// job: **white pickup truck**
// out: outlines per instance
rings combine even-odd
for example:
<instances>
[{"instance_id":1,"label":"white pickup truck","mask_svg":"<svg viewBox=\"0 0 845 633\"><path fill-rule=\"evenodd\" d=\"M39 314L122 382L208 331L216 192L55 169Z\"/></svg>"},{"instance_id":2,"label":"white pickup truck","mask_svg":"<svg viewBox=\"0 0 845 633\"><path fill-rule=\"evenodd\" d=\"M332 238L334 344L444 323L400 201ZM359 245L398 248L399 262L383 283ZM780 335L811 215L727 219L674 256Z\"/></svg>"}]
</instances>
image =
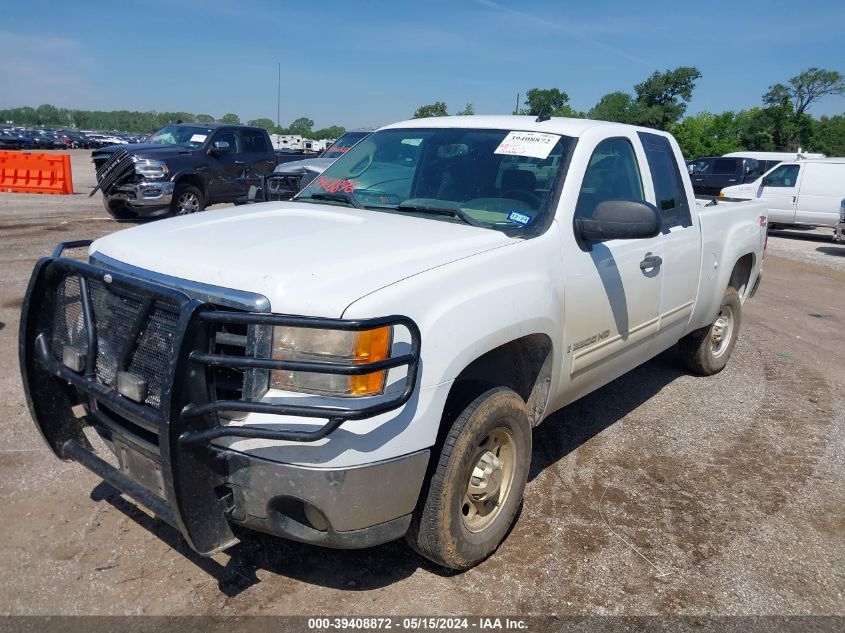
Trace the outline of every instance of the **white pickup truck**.
<instances>
[{"instance_id":1,"label":"white pickup truck","mask_svg":"<svg viewBox=\"0 0 845 633\"><path fill-rule=\"evenodd\" d=\"M56 456L79 462L178 528L195 551L210 555L235 543L234 525L328 547L365 547L405 536L418 553L448 568L467 569L492 553L504 538L521 504L532 452L532 428L562 407L680 342L680 355L689 370L706 375L722 370L737 341L743 305L760 282L766 236L765 207L757 201L696 203L679 147L663 132L598 121L501 116L471 116L414 120L387 126L356 145L291 201L205 212L123 230L91 243L86 261L61 256L64 249L89 243L65 243L37 264L24 301L20 339L21 365L31 414ZM115 454L97 454L94 431Z\"/></svg>"}]
</instances>

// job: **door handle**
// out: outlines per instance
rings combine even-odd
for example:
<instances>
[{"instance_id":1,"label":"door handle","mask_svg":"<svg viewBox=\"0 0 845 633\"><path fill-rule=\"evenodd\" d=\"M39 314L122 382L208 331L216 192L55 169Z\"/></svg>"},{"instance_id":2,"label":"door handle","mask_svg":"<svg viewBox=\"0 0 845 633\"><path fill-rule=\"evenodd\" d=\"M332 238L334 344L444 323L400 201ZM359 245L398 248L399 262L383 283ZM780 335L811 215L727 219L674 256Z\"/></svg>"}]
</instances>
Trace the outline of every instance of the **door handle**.
<instances>
[{"instance_id":1,"label":"door handle","mask_svg":"<svg viewBox=\"0 0 845 633\"><path fill-rule=\"evenodd\" d=\"M236 160L235 159L234 164L239 165L244 165L245 163L245 161L243 160Z\"/></svg>"},{"instance_id":2,"label":"door handle","mask_svg":"<svg viewBox=\"0 0 845 633\"><path fill-rule=\"evenodd\" d=\"M640 267L643 271L658 267L662 265L662 258L651 253L647 253L644 258L640 263Z\"/></svg>"}]
</instances>

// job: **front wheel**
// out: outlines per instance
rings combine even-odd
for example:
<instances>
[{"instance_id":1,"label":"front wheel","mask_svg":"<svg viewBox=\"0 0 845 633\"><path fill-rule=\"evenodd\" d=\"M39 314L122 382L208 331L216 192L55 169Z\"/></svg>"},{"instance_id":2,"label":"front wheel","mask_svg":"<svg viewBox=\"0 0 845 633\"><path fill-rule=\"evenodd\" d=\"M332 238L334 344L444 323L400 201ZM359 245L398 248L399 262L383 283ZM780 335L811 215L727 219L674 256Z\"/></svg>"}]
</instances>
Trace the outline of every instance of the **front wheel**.
<instances>
[{"instance_id":1,"label":"front wheel","mask_svg":"<svg viewBox=\"0 0 845 633\"><path fill-rule=\"evenodd\" d=\"M205 200L201 191L193 185L179 184L175 188L171 204L170 216L187 215L204 210L205 206Z\"/></svg>"},{"instance_id":2,"label":"front wheel","mask_svg":"<svg viewBox=\"0 0 845 633\"><path fill-rule=\"evenodd\" d=\"M462 570L474 566L493 553L505 537L521 504L530 464L532 431L525 404L518 394L508 388L496 387L477 397L453 422L427 489L415 511L407 537L410 544L421 555L447 568Z\"/></svg>"},{"instance_id":3,"label":"front wheel","mask_svg":"<svg viewBox=\"0 0 845 633\"><path fill-rule=\"evenodd\" d=\"M736 343L741 322L741 314L742 306L738 291L730 286L725 292L715 321L709 326L690 333L679 342L682 363L691 371L703 375L713 375L724 369Z\"/></svg>"}]
</instances>

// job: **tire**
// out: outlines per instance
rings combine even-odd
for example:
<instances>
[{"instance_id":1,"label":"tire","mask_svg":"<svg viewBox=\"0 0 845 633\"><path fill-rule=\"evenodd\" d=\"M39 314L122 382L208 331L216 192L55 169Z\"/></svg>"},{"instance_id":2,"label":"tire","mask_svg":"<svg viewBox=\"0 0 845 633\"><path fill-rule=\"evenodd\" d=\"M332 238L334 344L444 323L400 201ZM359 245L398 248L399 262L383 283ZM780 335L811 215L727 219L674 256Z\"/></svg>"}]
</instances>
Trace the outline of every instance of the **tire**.
<instances>
[{"instance_id":1,"label":"tire","mask_svg":"<svg viewBox=\"0 0 845 633\"><path fill-rule=\"evenodd\" d=\"M467 569L481 562L495 551L509 531L522 501L531 459L532 430L525 403L513 390L497 386L474 399L455 419L446 437L436 465L414 513L406 539L418 553L441 566L456 570Z\"/></svg>"},{"instance_id":2,"label":"tire","mask_svg":"<svg viewBox=\"0 0 845 633\"><path fill-rule=\"evenodd\" d=\"M107 212L115 219L121 221L138 219L138 215L131 210L122 200L107 200L104 196L103 200L104 206Z\"/></svg>"},{"instance_id":3,"label":"tire","mask_svg":"<svg viewBox=\"0 0 845 633\"><path fill-rule=\"evenodd\" d=\"M205 207L205 199L202 193L197 187L187 184L177 184L174 191L170 208L169 217L185 215L202 211Z\"/></svg>"},{"instance_id":4,"label":"tire","mask_svg":"<svg viewBox=\"0 0 845 633\"><path fill-rule=\"evenodd\" d=\"M738 291L732 287L728 287L724 294L717 317L713 324L690 333L678 342L682 362L689 371L702 375L713 375L723 370L735 346L737 340L742 318L741 312L742 307Z\"/></svg>"}]
</instances>

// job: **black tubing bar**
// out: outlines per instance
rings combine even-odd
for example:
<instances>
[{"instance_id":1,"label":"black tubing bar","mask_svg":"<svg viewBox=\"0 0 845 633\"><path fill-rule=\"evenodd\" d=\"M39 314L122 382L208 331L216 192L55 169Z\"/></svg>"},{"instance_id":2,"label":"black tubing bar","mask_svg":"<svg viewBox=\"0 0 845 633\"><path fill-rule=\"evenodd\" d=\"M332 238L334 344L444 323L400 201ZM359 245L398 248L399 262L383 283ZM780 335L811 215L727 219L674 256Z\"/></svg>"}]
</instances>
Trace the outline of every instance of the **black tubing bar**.
<instances>
[{"instance_id":1,"label":"black tubing bar","mask_svg":"<svg viewBox=\"0 0 845 633\"><path fill-rule=\"evenodd\" d=\"M252 358L240 356L211 354L194 351L190 353L189 357L192 361L213 366L235 368L281 370L353 376L370 374L400 366L408 365L416 361L416 356L411 354L388 358L383 360L365 364L351 365L325 362L293 361Z\"/></svg>"},{"instance_id":2,"label":"black tubing bar","mask_svg":"<svg viewBox=\"0 0 845 633\"><path fill-rule=\"evenodd\" d=\"M162 499L146 488L138 484L126 475L83 447L77 441L69 440L62 445L61 450L62 455L79 463L93 472L115 488L128 495L151 510L159 517L173 526L177 524L174 514L170 506Z\"/></svg>"},{"instance_id":3,"label":"black tubing bar","mask_svg":"<svg viewBox=\"0 0 845 633\"><path fill-rule=\"evenodd\" d=\"M89 246L92 244L92 240L77 240L71 241L61 242L56 245L51 256L54 259L59 258L65 250L79 248Z\"/></svg>"},{"instance_id":4,"label":"black tubing bar","mask_svg":"<svg viewBox=\"0 0 845 633\"><path fill-rule=\"evenodd\" d=\"M278 430L253 427L231 427L227 426L210 428L205 430L189 433L183 433L179 438L180 445L204 444L221 437L235 437L306 442L312 442L325 438L340 426L344 420L340 418L330 419L328 423L312 431Z\"/></svg>"},{"instance_id":5,"label":"black tubing bar","mask_svg":"<svg viewBox=\"0 0 845 633\"><path fill-rule=\"evenodd\" d=\"M205 321L214 322L285 326L324 329L332 329L348 331L357 331L368 330L389 325L402 325L409 329L415 342L419 337L419 331L416 325L410 318L397 315L355 320L277 314L267 313L247 313L227 311L206 311L199 314L198 318Z\"/></svg>"}]
</instances>

